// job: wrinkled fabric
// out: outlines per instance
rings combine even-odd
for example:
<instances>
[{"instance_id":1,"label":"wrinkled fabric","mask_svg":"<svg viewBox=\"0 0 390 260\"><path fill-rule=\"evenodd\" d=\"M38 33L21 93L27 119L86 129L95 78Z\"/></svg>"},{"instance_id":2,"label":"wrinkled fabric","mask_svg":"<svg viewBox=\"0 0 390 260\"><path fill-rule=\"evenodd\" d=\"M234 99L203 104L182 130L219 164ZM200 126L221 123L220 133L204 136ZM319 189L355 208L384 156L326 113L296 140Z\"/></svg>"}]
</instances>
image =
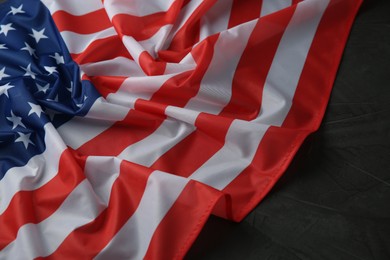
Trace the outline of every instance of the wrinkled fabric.
<instances>
[{"instance_id":1,"label":"wrinkled fabric","mask_svg":"<svg viewBox=\"0 0 390 260\"><path fill-rule=\"evenodd\" d=\"M0 119L0 199L0 259L64 258L69 257L105 259L161 259L182 258L211 214L239 221L265 196L282 175L306 136L317 129L323 116L343 49L352 23L361 1L343 0L269 1L155 1L148 3L137 1L129 3L118 0L103 1L89 0L82 3L75 1L30 1L11 0L1 4L0 58L0 103L3 115Z\"/></svg>"}]
</instances>

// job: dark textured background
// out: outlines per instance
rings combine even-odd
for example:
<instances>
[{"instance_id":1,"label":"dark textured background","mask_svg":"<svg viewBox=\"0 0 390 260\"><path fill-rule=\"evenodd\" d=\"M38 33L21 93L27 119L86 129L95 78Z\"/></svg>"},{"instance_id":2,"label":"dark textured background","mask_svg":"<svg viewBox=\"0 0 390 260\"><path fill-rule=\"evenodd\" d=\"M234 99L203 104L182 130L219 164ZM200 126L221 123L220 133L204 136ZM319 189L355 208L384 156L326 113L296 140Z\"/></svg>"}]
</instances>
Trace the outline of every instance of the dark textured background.
<instances>
[{"instance_id":1,"label":"dark textured background","mask_svg":"<svg viewBox=\"0 0 390 260\"><path fill-rule=\"evenodd\" d=\"M355 22L345 50L326 115L319 130L308 138L284 176L265 199L248 216L243 222L238 224L214 217L210 218L202 232L187 255L186 259L260 259L264 260L283 259L329 259L333 260L362 259L390 260L390 0L365 0Z\"/></svg>"}]
</instances>

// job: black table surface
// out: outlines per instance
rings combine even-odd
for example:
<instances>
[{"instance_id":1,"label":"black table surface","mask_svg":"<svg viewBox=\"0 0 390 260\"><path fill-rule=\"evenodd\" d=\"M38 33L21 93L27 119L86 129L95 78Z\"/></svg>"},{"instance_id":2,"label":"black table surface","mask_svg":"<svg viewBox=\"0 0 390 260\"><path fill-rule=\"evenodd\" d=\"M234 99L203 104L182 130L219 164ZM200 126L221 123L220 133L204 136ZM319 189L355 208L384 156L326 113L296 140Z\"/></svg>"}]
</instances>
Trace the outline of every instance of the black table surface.
<instances>
[{"instance_id":1,"label":"black table surface","mask_svg":"<svg viewBox=\"0 0 390 260\"><path fill-rule=\"evenodd\" d=\"M241 223L235 223L215 217L209 219L200 235L188 253L186 259L327 259L367 259L390 260L390 0L365 0L357 16L341 62L325 117L319 130L309 137L299 151L286 173L269 194Z\"/></svg>"}]
</instances>

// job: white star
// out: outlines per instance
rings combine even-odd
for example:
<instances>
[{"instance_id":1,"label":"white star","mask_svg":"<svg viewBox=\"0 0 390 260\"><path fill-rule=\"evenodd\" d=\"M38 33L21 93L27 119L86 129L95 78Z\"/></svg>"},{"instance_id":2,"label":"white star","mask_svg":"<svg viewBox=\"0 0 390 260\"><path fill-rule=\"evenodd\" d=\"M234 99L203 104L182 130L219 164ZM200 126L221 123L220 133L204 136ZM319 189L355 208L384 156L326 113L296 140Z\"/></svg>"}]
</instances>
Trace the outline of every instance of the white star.
<instances>
[{"instance_id":1,"label":"white star","mask_svg":"<svg viewBox=\"0 0 390 260\"><path fill-rule=\"evenodd\" d=\"M35 145L34 144L30 139L31 133L27 134L26 134L19 132L18 131L19 136L20 137L16 139L15 142L22 142L27 150L29 144Z\"/></svg>"},{"instance_id":2,"label":"white star","mask_svg":"<svg viewBox=\"0 0 390 260\"><path fill-rule=\"evenodd\" d=\"M37 31L33 29L32 30L33 34L28 34L36 40L36 44L37 43L42 39L49 38L45 35L44 34L45 28L41 29L43 30Z\"/></svg>"},{"instance_id":3,"label":"white star","mask_svg":"<svg viewBox=\"0 0 390 260\"><path fill-rule=\"evenodd\" d=\"M48 84L44 85L46 86L42 86L38 84L36 84L36 85L38 89L38 92L42 91L42 92L46 93L50 86L49 82Z\"/></svg>"},{"instance_id":4,"label":"white star","mask_svg":"<svg viewBox=\"0 0 390 260\"><path fill-rule=\"evenodd\" d=\"M13 128L11 129L14 129L20 125L21 126L25 128L26 128L24 124L23 124L21 120L22 120L22 118L15 115L11 109L11 117L6 117L8 121L12 122L13 124Z\"/></svg>"},{"instance_id":5,"label":"white star","mask_svg":"<svg viewBox=\"0 0 390 260\"><path fill-rule=\"evenodd\" d=\"M8 97L9 97L8 92L8 90L14 87L15 86L9 85L11 83L8 83L4 85L0 85L0 96L4 94L5 95Z\"/></svg>"},{"instance_id":6,"label":"white star","mask_svg":"<svg viewBox=\"0 0 390 260\"><path fill-rule=\"evenodd\" d=\"M4 68L0 70L0 80L1 80L6 77L7 77L11 76L5 73L5 67L2 67Z\"/></svg>"},{"instance_id":7,"label":"white star","mask_svg":"<svg viewBox=\"0 0 390 260\"><path fill-rule=\"evenodd\" d=\"M57 73L58 73L58 70L57 72L56 67L52 66L53 67L45 66L44 67L44 68L49 74L50 75L54 73L54 72Z\"/></svg>"},{"instance_id":8,"label":"white star","mask_svg":"<svg viewBox=\"0 0 390 260\"><path fill-rule=\"evenodd\" d=\"M6 44L0 44L0 49L9 49L4 45Z\"/></svg>"},{"instance_id":9,"label":"white star","mask_svg":"<svg viewBox=\"0 0 390 260\"><path fill-rule=\"evenodd\" d=\"M23 75L25 76L29 76L34 79L36 78L36 73L32 72L31 69L31 63L25 68L20 66L22 69L26 71L27 72Z\"/></svg>"},{"instance_id":10,"label":"white star","mask_svg":"<svg viewBox=\"0 0 390 260\"><path fill-rule=\"evenodd\" d=\"M65 88L70 92L72 92L73 86L73 84L74 86L73 81L71 81L70 86L69 88Z\"/></svg>"},{"instance_id":11,"label":"white star","mask_svg":"<svg viewBox=\"0 0 390 260\"><path fill-rule=\"evenodd\" d=\"M7 14L13 13L11 14L14 15L20 13L24 13L26 12L22 10L23 6L23 4L21 5L17 8L11 6L11 11L8 12Z\"/></svg>"},{"instance_id":12,"label":"white star","mask_svg":"<svg viewBox=\"0 0 390 260\"><path fill-rule=\"evenodd\" d=\"M28 43L24 42L25 46L26 47L24 47L20 50L25 50L29 52L30 55L35 57L36 59L37 57L35 53L35 49L31 47Z\"/></svg>"},{"instance_id":13,"label":"white star","mask_svg":"<svg viewBox=\"0 0 390 260\"><path fill-rule=\"evenodd\" d=\"M0 34L2 34L3 33L6 37L8 33L11 30L16 30L16 29L12 27L12 23L10 23L6 25L0 25L1 31L0 29Z\"/></svg>"},{"instance_id":14,"label":"white star","mask_svg":"<svg viewBox=\"0 0 390 260\"><path fill-rule=\"evenodd\" d=\"M57 65L60 64L64 64L64 57L59 54L60 53L55 53L55 55L53 56L49 56L52 58L56 60Z\"/></svg>"},{"instance_id":15,"label":"white star","mask_svg":"<svg viewBox=\"0 0 390 260\"><path fill-rule=\"evenodd\" d=\"M41 116L41 112L42 114L43 112L40 106L30 102L27 103L30 105L31 109L32 110L30 110L28 115L30 115L34 113L39 117Z\"/></svg>"}]
</instances>

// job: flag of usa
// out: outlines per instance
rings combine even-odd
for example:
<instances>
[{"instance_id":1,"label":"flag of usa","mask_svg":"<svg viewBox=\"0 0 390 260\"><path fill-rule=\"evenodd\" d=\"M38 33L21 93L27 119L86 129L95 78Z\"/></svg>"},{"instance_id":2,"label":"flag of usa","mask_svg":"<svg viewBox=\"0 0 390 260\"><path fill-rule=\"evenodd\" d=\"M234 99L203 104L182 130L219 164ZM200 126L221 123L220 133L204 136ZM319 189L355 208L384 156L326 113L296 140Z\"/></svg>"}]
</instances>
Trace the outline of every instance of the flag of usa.
<instances>
[{"instance_id":1,"label":"flag of usa","mask_svg":"<svg viewBox=\"0 0 390 260\"><path fill-rule=\"evenodd\" d=\"M0 259L174 259L182 259L211 213L239 222L267 193L281 176L306 136L317 129L324 113L345 42L361 1L351 0L155 0L151 1L95 0L7 0L0 2Z\"/></svg>"}]
</instances>

